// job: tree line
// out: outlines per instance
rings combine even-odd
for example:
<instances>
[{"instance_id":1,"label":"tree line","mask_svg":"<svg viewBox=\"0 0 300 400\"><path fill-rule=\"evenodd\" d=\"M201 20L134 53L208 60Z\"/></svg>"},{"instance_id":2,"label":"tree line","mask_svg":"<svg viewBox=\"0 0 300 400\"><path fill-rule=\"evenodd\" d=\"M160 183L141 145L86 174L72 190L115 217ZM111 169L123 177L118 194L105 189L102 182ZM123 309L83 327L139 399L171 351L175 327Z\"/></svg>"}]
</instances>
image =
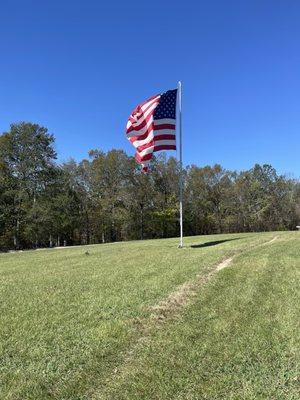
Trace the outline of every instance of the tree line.
<instances>
[{"instance_id":1,"label":"tree line","mask_svg":"<svg viewBox=\"0 0 300 400\"><path fill-rule=\"evenodd\" d=\"M143 174L133 157L127 155L124 151L115 149L105 152L97 149L89 151L88 158L78 162L72 159L64 163L58 164L54 136L45 128L36 124L22 122L11 125L10 130L0 135L0 250L36 248L41 247L98 243L126 240L171 237L178 236L179 228L178 188L179 174L179 162L173 157L167 158L164 153L154 157L150 174ZM229 171L218 165L201 167L192 165L184 168L184 235L193 235L234 232L244 232L294 229L300 219L300 185L297 181L278 174L271 165L256 165L248 171Z\"/></svg>"}]
</instances>

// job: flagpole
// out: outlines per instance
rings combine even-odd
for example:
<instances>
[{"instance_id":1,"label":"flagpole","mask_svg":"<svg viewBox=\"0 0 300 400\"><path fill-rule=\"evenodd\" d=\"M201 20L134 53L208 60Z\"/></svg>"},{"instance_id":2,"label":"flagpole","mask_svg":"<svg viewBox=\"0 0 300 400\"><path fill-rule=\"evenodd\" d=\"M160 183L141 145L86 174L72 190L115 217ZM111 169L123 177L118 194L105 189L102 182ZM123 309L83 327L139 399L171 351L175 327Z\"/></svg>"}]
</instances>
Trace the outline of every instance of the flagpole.
<instances>
[{"instance_id":1,"label":"flagpole","mask_svg":"<svg viewBox=\"0 0 300 400\"><path fill-rule=\"evenodd\" d=\"M182 82L178 80L178 87L177 85L178 93L178 119L179 141L179 165L180 169L179 186L179 195L180 217L180 241L179 248L183 248L183 174L182 153Z\"/></svg>"}]
</instances>

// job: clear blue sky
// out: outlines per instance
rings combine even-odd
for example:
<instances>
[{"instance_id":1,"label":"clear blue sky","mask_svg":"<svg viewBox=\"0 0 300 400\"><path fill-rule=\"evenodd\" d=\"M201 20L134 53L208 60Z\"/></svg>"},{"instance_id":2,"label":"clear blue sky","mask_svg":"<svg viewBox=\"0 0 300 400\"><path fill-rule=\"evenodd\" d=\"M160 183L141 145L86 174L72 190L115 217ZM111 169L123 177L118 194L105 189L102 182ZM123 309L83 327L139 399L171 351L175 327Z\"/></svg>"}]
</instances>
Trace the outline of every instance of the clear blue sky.
<instances>
[{"instance_id":1,"label":"clear blue sky","mask_svg":"<svg viewBox=\"0 0 300 400\"><path fill-rule=\"evenodd\" d=\"M60 161L72 157L79 159L86 157L89 149L96 148L107 150L114 147L123 149L130 154L134 154L133 148L126 141L124 131L128 115L137 104L152 95L175 87L178 79L183 81L184 163L202 165L218 163L229 169L247 169L255 163L271 163L281 173L290 173L296 177L300 176L300 2L294 0L178 1L174 0L94 1L31 1L5 1L1 3L0 45L0 131L8 130L10 123L24 120L40 123L56 136L56 146Z\"/></svg>"}]
</instances>

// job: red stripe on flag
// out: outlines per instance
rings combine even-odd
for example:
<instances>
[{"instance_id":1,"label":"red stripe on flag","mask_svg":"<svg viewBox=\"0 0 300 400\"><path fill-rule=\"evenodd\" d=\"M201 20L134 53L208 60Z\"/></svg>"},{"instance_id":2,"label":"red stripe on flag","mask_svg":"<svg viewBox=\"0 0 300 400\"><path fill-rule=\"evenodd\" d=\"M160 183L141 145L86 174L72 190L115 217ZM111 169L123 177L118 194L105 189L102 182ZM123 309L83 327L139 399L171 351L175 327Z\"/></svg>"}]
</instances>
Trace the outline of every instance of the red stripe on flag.
<instances>
[{"instance_id":1,"label":"red stripe on flag","mask_svg":"<svg viewBox=\"0 0 300 400\"><path fill-rule=\"evenodd\" d=\"M147 154L143 156L140 156L139 153L136 153L135 157L138 162L140 163L144 161L150 160L152 158L153 154L151 153Z\"/></svg>"},{"instance_id":2,"label":"red stripe on flag","mask_svg":"<svg viewBox=\"0 0 300 400\"><path fill-rule=\"evenodd\" d=\"M174 129L174 131L176 127L175 124L165 124L155 125L154 123L154 130L167 129Z\"/></svg>"},{"instance_id":3,"label":"red stripe on flag","mask_svg":"<svg viewBox=\"0 0 300 400\"><path fill-rule=\"evenodd\" d=\"M167 140L176 140L176 136L173 134L168 134L164 135L158 135L154 137L154 141Z\"/></svg>"},{"instance_id":4,"label":"red stripe on flag","mask_svg":"<svg viewBox=\"0 0 300 400\"><path fill-rule=\"evenodd\" d=\"M157 145L156 147L156 144L153 151L155 151L153 152L164 150L176 150L176 145Z\"/></svg>"}]
</instances>

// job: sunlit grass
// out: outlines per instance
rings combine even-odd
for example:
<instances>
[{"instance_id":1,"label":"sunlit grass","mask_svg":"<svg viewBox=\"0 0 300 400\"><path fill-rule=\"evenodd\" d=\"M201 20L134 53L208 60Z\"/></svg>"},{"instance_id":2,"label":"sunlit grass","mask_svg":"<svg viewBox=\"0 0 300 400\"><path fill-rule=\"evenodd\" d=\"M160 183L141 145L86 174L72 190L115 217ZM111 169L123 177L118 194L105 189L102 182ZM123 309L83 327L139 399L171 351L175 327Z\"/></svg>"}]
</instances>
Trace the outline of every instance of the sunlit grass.
<instances>
[{"instance_id":1,"label":"sunlit grass","mask_svg":"<svg viewBox=\"0 0 300 400\"><path fill-rule=\"evenodd\" d=\"M184 249L177 249L177 239L110 244L0 255L0 289L1 293L0 326L0 398L4 400L84 399L97 398L130 399L203 399L280 398L294 399L294 386L298 383L296 373L296 346L299 335L295 326L299 312L299 282L296 278L299 264L299 235L295 233L221 235L188 238ZM135 322L150 318L150 307L160 302L184 282L194 280L197 274L205 274L223 259L242 251L248 251L235 259L232 266L222 271L208 284L200 290L193 304L182 310L181 316L169 321L160 329L152 332L150 340L140 348L130 365L126 366L126 356L143 334ZM280 236L278 241L266 247L250 248L271 239L276 235ZM129 368L124 379L115 371Z\"/></svg>"}]
</instances>

